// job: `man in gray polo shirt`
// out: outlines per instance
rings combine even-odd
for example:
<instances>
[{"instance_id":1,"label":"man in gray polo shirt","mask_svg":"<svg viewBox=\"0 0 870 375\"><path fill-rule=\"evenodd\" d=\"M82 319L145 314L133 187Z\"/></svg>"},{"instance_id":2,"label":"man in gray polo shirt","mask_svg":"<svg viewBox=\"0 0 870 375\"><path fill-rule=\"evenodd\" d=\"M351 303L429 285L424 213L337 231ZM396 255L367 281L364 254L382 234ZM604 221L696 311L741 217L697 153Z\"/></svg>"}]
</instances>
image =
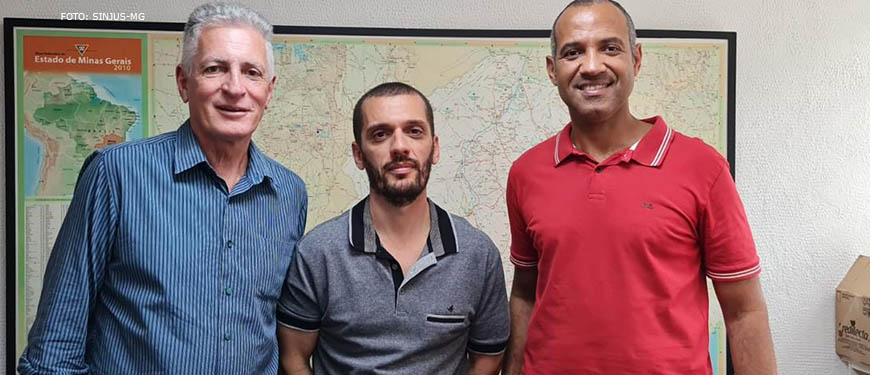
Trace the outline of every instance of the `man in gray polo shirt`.
<instances>
[{"instance_id":1,"label":"man in gray polo shirt","mask_svg":"<svg viewBox=\"0 0 870 375\"><path fill-rule=\"evenodd\" d=\"M311 362L315 374L497 374L509 333L509 321L504 278L499 252L490 239L463 219L449 214L425 197L431 166L439 160L439 140L435 135L432 110L428 100L413 87L400 83L386 83L373 88L356 103L353 116L354 138L352 148L356 166L367 171L371 194L345 213L316 227L299 241L278 305L280 359L282 370L291 375L312 373Z\"/></svg>"}]
</instances>

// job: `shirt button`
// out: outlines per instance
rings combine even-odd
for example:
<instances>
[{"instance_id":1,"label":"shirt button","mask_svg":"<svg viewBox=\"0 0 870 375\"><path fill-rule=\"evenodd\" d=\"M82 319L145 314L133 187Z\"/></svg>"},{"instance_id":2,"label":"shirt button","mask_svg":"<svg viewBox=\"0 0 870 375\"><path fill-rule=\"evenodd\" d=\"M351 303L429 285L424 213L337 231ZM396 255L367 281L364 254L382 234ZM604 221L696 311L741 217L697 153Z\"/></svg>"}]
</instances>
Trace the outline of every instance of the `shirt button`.
<instances>
[{"instance_id":1,"label":"shirt button","mask_svg":"<svg viewBox=\"0 0 870 375\"><path fill-rule=\"evenodd\" d=\"M225 287L225 294L229 296L231 296L233 293L233 289L231 287L227 287L226 289Z\"/></svg>"},{"instance_id":2,"label":"shirt button","mask_svg":"<svg viewBox=\"0 0 870 375\"><path fill-rule=\"evenodd\" d=\"M234 244L232 240L228 240L226 243L226 247L230 249L233 248Z\"/></svg>"},{"instance_id":3,"label":"shirt button","mask_svg":"<svg viewBox=\"0 0 870 375\"><path fill-rule=\"evenodd\" d=\"M597 167L596 169L595 167L595 172L598 173L602 173L604 168L602 167Z\"/></svg>"},{"instance_id":4,"label":"shirt button","mask_svg":"<svg viewBox=\"0 0 870 375\"><path fill-rule=\"evenodd\" d=\"M223 337L225 341L231 341L232 337L233 336L229 333L225 333Z\"/></svg>"},{"instance_id":5,"label":"shirt button","mask_svg":"<svg viewBox=\"0 0 870 375\"><path fill-rule=\"evenodd\" d=\"M398 265L396 264L392 264L391 267L393 271L398 270Z\"/></svg>"}]
</instances>

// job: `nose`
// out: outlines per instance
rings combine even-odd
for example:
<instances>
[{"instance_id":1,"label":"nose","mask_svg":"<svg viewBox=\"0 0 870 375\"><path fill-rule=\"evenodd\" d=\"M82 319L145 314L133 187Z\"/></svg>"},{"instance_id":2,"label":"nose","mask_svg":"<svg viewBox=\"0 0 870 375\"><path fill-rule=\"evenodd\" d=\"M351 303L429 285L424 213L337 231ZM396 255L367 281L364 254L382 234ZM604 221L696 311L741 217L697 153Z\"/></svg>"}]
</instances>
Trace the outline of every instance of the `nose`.
<instances>
[{"instance_id":1,"label":"nose","mask_svg":"<svg viewBox=\"0 0 870 375\"><path fill-rule=\"evenodd\" d=\"M390 152L395 155L401 155L405 156L409 155L410 151L410 141L407 136L401 131L397 131L393 133L390 145Z\"/></svg>"},{"instance_id":2,"label":"nose","mask_svg":"<svg viewBox=\"0 0 870 375\"><path fill-rule=\"evenodd\" d=\"M597 51L593 50L584 54L581 61L579 68L581 74L585 76L596 76L602 73L606 70L603 60L602 54Z\"/></svg>"},{"instance_id":3,"label":"nose","mask_svg":"<svg viewBox=\"0 0 870 375\"><path fill-rule=\"evenodd\" d=\"M221 89L228 95L234 97L239 97L244 96L245 92L243 84L243 79L240 72L234 69L230 74L226 75L226 78L222 84Z\"/></svg>"}]
</instances>

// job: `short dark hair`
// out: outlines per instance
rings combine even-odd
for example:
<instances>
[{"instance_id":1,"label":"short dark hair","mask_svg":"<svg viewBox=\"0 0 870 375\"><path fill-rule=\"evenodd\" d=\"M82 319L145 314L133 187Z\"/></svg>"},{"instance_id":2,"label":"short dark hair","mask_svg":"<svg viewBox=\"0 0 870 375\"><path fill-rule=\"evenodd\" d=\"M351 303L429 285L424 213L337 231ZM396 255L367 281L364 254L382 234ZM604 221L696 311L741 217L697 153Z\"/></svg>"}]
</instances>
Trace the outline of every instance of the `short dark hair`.
<instances>
[{"instance_id":1,"label":"short dark hair","mask_svg":"<svg viewBox=\"0 0 870 375\"><path fill-rule=\"evenodd\" d=\"M551 46L551 56L555 59L557 55L556 44L557 43L555 34L556 28L556 24L566 10L573 7L587 6L604 3L608 3L614 5L624 15L628 28L629 42L632 58L636 60L635 50L637 35L634 23L630 15L621 4L614 0L573 0L561 11L554 21L551 30L550 38Z\"/></svg>"},{"instance_id":2,"label":"short dark hair","mask_svg":"<svg viewBox=\"0 0 870 375\"><path fill-rule=\"evenodd\" d=\"M407 84L400 82L387 82L379 85L366 92L357 102L354 107L353 114L353 130L354 138L357 144L361 146L361 135L363 124L363 112L362 107L365 101L371 97L386 97L404 95L417 95L422 99L425 105L426 117L430 127L430 131L434 137L434 119L432 106L427 98L417 89Z\"/></svg>"}]
</instances>

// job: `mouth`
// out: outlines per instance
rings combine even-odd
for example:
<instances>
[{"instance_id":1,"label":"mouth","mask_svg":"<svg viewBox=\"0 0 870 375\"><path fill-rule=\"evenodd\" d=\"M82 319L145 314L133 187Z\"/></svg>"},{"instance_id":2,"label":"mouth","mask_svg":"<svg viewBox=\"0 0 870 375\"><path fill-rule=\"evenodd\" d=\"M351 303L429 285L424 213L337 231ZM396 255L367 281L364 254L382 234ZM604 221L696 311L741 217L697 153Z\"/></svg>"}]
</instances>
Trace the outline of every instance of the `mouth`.
<instances>
[{"instance_id":1,"label":"mouth","mask_svg":"<svg viewBox=\"0 0 870 375\"><path fill-rule=\"evenodd\" d=\"M243 114L250 112L250 109L243 107L225 104L214 105L218 110L225 113L238 115Z\"/></svg>"},{"instance_id":2,"label":"mouth","mask_svg":"<svg viewBox=\"0 0 870 375\"><path fill-rule=\"evenodd\" d=\"M416 170L417 164L415 161L411 160L412 161L392 162L385 166L385 170L391 173L396 174L406 174Z\"/></svg>"},{"instance_id":3,"label":"mouth","mask_svg":"<svg viewBox=\"0 0 870 375\"><path fill-rule=\"evenodd\" d=\"M613 80L608 82L586 82L579 85L578 87L582 94L588 96L594 96L601 95L605 89L610 88L614 84Z\"/></svg>"}]
</instances>

